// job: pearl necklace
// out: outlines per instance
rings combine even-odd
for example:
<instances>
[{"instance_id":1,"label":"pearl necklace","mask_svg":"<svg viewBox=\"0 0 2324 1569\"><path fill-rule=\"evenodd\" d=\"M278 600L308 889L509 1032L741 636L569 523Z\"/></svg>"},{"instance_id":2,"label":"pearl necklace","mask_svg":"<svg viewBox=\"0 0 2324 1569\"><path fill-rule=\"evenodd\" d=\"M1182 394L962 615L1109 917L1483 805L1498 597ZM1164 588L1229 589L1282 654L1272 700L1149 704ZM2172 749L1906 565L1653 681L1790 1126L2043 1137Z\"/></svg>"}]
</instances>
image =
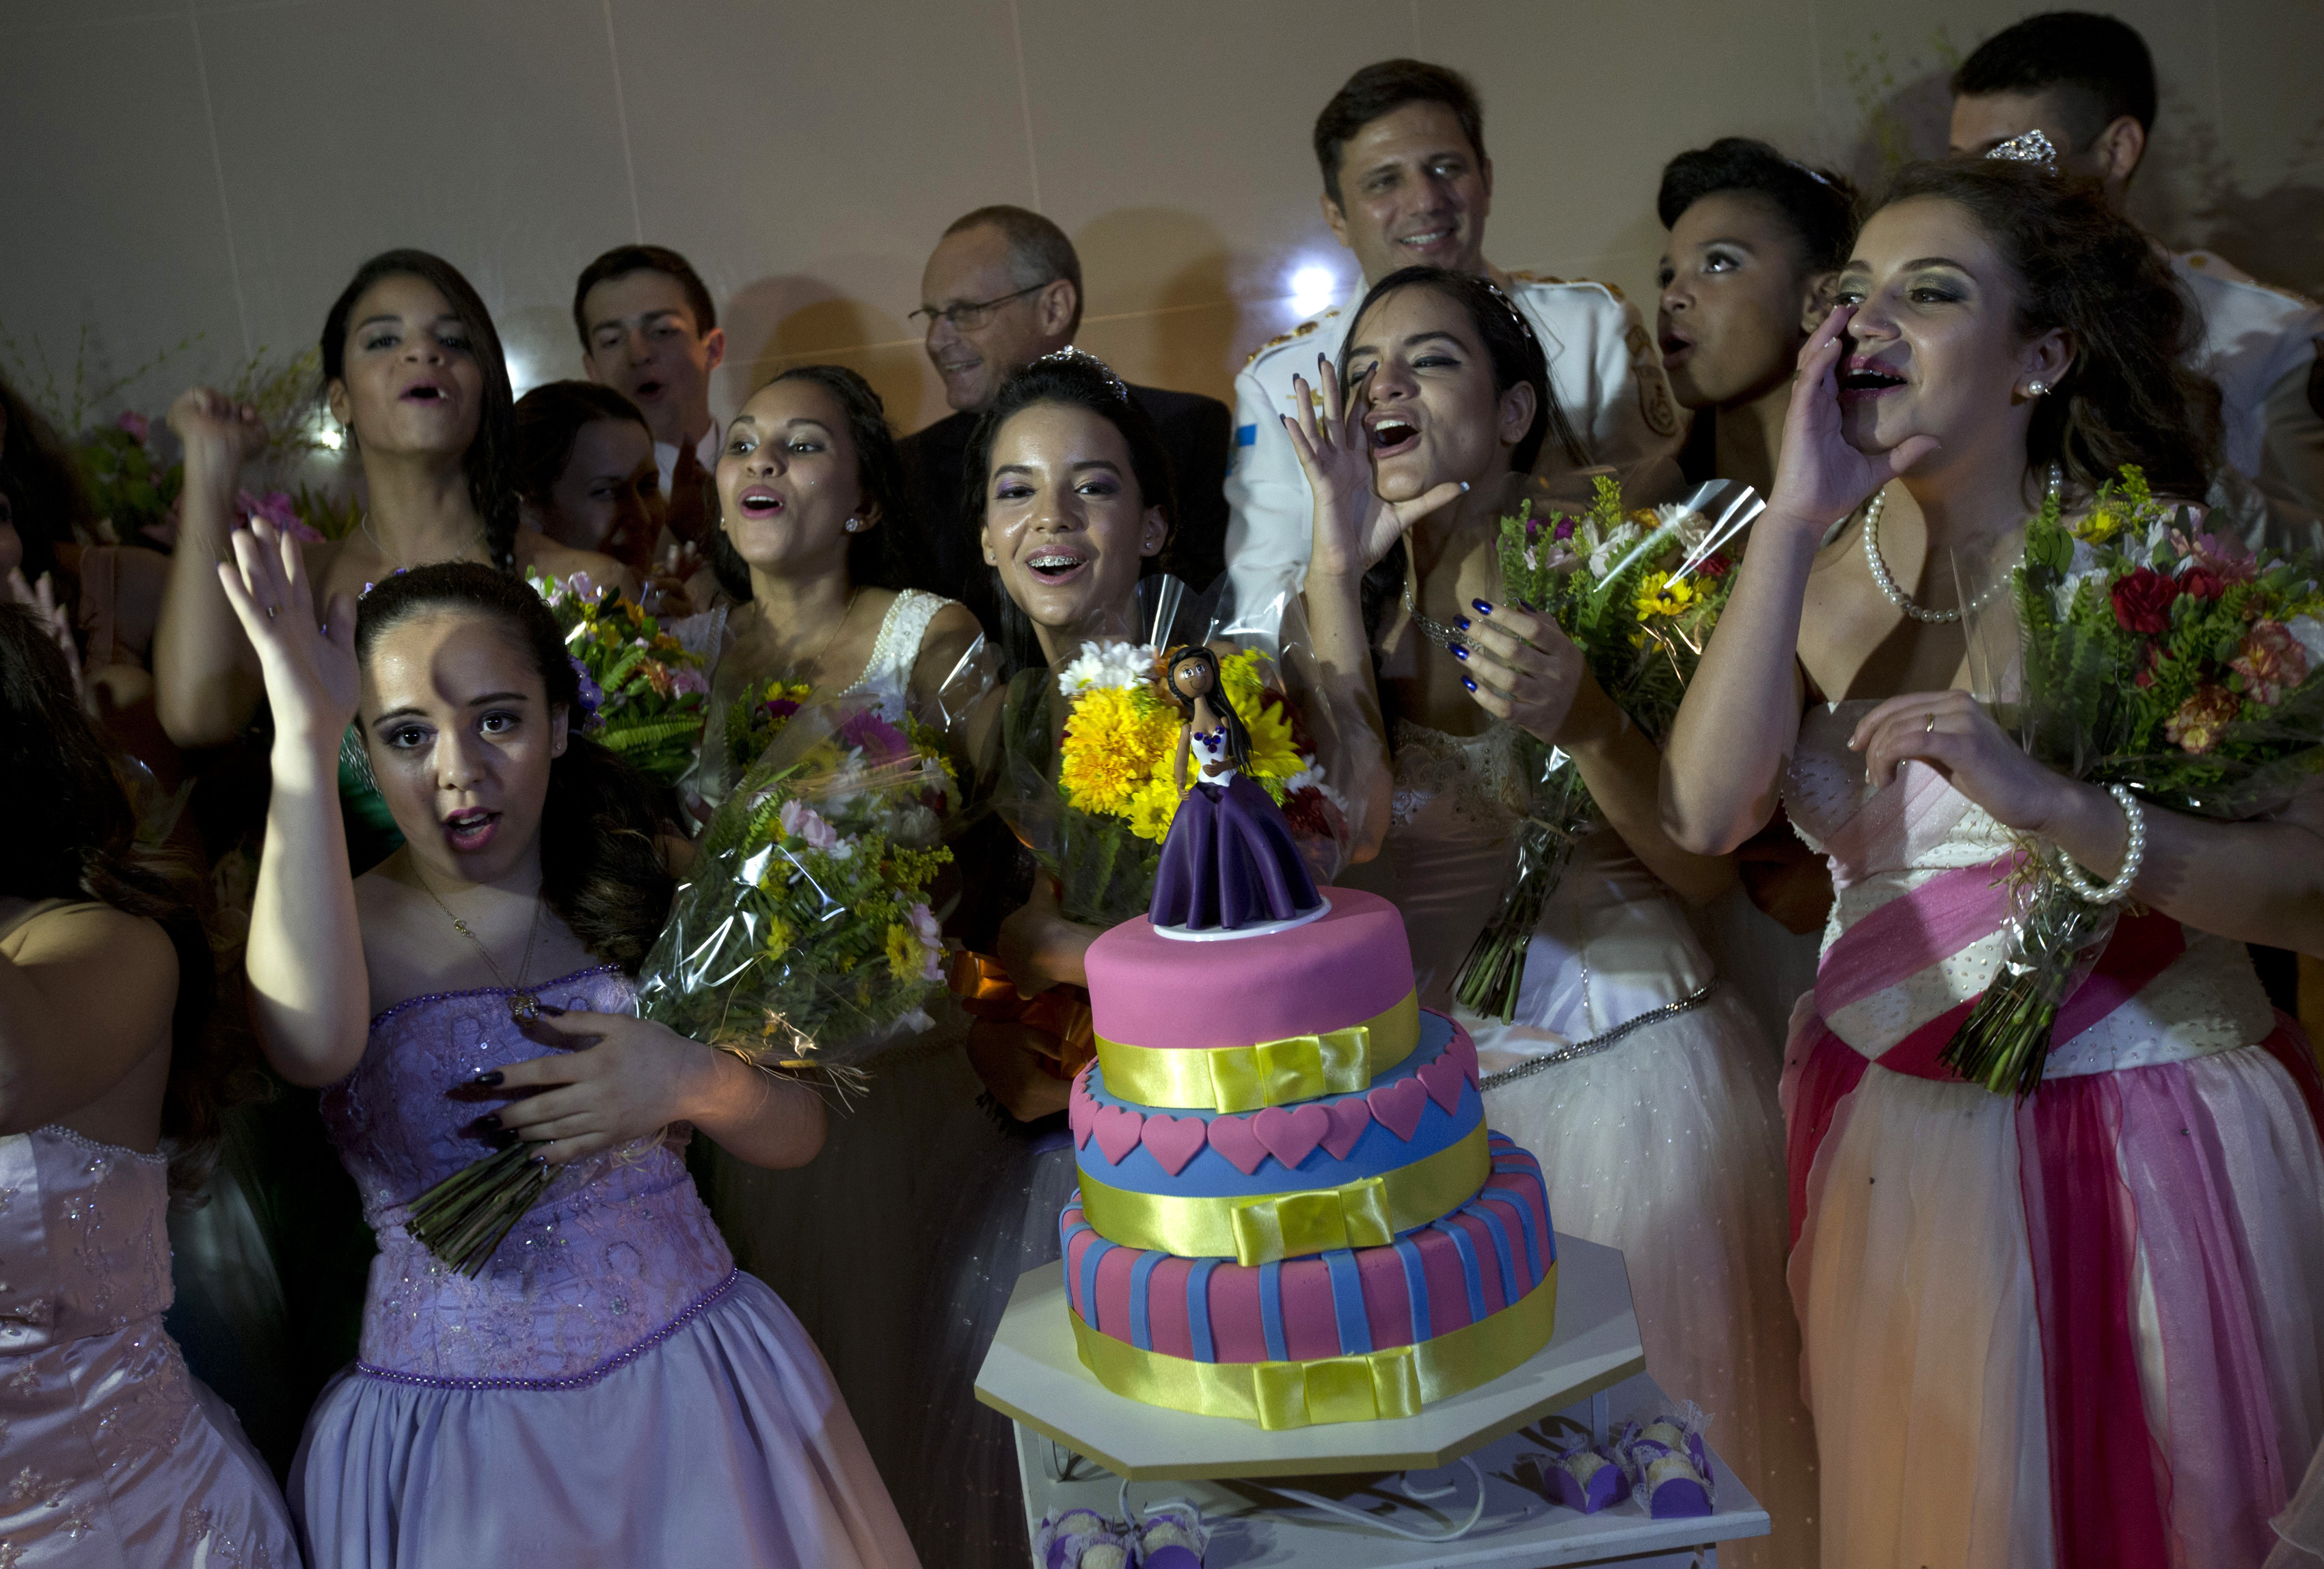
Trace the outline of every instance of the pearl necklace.
<instances>
[{"instance_id":1,"label":"pearl necklace","mask_svg":"<svg viewBox=\"0 0 2324 1569\"><path fill-rule=\"evenodd\" d=\"M1925 623L1948 624L1961 620L1961 610L1934 610L1917 604L1899 589L1883 559L1877 545L1878 526L1886 506L1886 486L1874 496L1867 509L1863 537L1866 559L1871 576L1886 598L1907 616ZM2061 469L2053 462L2047 475L2045 504L2059 495L2062 481Z\"/></svg>"}]
</instances>

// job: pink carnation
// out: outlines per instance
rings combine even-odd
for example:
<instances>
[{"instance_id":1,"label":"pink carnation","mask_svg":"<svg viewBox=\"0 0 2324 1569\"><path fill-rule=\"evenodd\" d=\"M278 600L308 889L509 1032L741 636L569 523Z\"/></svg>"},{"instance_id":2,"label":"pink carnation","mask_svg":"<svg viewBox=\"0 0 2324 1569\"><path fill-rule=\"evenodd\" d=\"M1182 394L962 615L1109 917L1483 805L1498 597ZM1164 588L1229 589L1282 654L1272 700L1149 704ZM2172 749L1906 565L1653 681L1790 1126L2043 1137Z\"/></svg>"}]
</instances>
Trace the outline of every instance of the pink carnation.
<instances>
[{"instance_id":1,"label":"pink carnation","mask_svg":"<svg viewBox=\"0 0 2324 1569\"><path fill-rule=\"evenodd\" d=\"M2165 733L2170 740L2190 753L2203 754L2217 745L2226 726L2235 719L2242 704L2237 695L2218 684L2206 684L2198 688L2166 721Z\"/></svg>"},{"instance_id":2,"label":"pink carnation","mask_svg":"<svg viewBox=\"0 0 2324 1569\"><path fill-rule=\"evenodd\" d=\"M2253 625L2230 668L2244 677L2247 696L2261 704L2273 705L2280 702L2285 689L2298 686L2309 674L2308 655L2283 622L2263 619Z\"/></svg>"}]
</instances>

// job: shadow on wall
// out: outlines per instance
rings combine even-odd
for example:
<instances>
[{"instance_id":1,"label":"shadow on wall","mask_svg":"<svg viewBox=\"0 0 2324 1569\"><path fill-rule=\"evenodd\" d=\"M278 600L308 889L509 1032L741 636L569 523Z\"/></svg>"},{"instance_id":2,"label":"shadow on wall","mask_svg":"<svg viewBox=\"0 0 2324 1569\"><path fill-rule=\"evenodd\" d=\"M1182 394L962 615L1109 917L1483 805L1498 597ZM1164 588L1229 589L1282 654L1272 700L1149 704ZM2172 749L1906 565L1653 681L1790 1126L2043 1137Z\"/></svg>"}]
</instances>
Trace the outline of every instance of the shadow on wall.
<instances>
[{"instance_id":1,"label":"shadow on wall","mask_svg":"<svg viewBox=\"0 0 2324 1569\"><path fill-rule=\"evenodd\" d=\"M1108 361L1126 381L1227 398L1240 361L1234 352L1240 319L1230 281L1232 259L1227 243L1207 219L1188 211L1164 207L1134 207L1111 210L1090 221L1074 237L1087 295L1079 345Z\"/></svg>"},{"instance_id":2,"label":"shadow on wall","mask_svg":"<svg viewBox=\"0 0 2324 1569\"><path fill-rule=\"evenodd\" d=\"M948 412L925 359L921 338L908 321L841 293L821 279L799 274L757 280L740 289L725 305L729 355L720 373L723 408L733 410L780 372L804 363L839 363L862 373L881 398L891 424L900 434L914 431Z\"/></svg>"}]
</instances>

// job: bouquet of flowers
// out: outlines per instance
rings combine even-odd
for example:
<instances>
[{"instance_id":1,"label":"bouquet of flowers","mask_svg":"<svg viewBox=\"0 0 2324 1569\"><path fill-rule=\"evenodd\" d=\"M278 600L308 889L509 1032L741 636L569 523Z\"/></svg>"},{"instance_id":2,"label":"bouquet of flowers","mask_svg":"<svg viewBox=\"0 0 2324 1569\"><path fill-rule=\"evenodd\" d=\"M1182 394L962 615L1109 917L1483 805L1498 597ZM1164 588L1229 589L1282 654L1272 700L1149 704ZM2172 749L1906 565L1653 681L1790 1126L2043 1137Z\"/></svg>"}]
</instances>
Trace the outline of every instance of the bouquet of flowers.
<instances>
[{"instance_id":1,"label":"bouquet of flowers","mask_svg":"<svg viewBox=\"0 0 2324 1569\"><path fill-rule=\"evenodd\" d=\"M1048 872L1062 884L1061 910L1069 920L1109 926L1146 908L1162 847L1183 795L1174 765L1184 714L1161 690L1160 653L1154 646L1093 639L1050 682L1046 672L1028 672L1012 693L1004 737L1019 801L1001 809ZM1323 848L1345 837L1341 808L1330 793L1312 741L1274 666L1258 651L1245 650L1221 660L1222 692L1245 722L1252 744L1249 776L1266 789L1303 841L1317 847L1310 860L1334 861ZM1051 691L1065 707L1061 739L1050 760ZM1333 864L1315 867L1323 882Z\"/></svg>"},{"instance_id":2,"label":"bouquet of flowers","mask_svg":"<svg viewBox=\"0 0 2324 1569\"><path fill-rule=\"evenodd\" d=\"M569 656L580 678L585 731L648 774L673 784L692 766L708 690L702 656L689 652L637 605L610 588L599 592L585 573L576 573L561 583L536 572L527 578L563 629Z\"/></svg>"},{"instance_id":3,"label":"bouquet of flowers","mask_svg":"<svg viewBox=\"0 0 2324 1569\"><path fill-rule=\"evenodd\" d=\"M767 1070L815 1075L844 1090L862 1086L862 1063L901 1037L930 1026L923 1005L944 985L943 941L928 901L931 883L953 853L940 843L943 817L959 805L953 768L924 726L890 723L876 708L858 702L787 723L771 754L753 766L706 827L689 880L678 888L669 921L640 972L638 1014ZM520 1143L457 1172L413 1201L409 1231L452 1268L475 1273L549 1185L553 1176Z\"/></svg>"},{"instance_id":4,"label":"bouquet of flowers","mask_svg":"<svg viewBox=\"0 0 2324 1569\"><path fill-rule=\"evenodd\" d=\"M1657 738L1667 730L1731 586L1728 544L1765 506L1748 487L1714 482L1676 505L1625 511L1618 482L1600 476L1590 509L1581 516L1536 516L1530 500L1501 522L1499 555L1505 594L1527 610L1552 616L1578 647L1592 677L1640 728ZM1522 744L1528 810L1516 839L1513 876L1495 916L1477 937L1453 981L1454 997L1475 1014L1513 1020L1530 938L1582 834L1600 819L1576 764L1563 751L1528 738Z\"/></svg>"},{"instance_id":5,"label":"bouquet of flowers","mask_svg":"<svg viewBox=\"0 0 2324 1569\"><path fill-rule=\"evenodd\" d=\"M2259 559L2234 539L2199 531L2185 509L2156 500L2137 467L2126 465L2077 523L2066 524L2055 491L2025 528L2022 556L2012 536L1982 556L1955 555L1969 634L1973 686L2035 757L2076 779L2128 792L2172 810L2218 819L2245 818L2282 804L2324 761L2324 599L2312 560ZM2053 849L2026 843L2017 859L2011 947L1997 975L1940 1057L1964 1078L2022 1098L2040 1085L2058 1007L2112 934L2121 904L2076 894Z\"/></svg>"},{"instance_id":6,"label":"bouquet of flowers","mask_svg":"<svg viewBox=\"0 0 2324 1569\"><path fill-rule=\"evenodd\" d=\"M797 714L810 698L810 686L775 676L762 686L747 691L727 706L725 740L728 766L742 770L764 755L788 720Z\"/></svg>"}]
</instances>

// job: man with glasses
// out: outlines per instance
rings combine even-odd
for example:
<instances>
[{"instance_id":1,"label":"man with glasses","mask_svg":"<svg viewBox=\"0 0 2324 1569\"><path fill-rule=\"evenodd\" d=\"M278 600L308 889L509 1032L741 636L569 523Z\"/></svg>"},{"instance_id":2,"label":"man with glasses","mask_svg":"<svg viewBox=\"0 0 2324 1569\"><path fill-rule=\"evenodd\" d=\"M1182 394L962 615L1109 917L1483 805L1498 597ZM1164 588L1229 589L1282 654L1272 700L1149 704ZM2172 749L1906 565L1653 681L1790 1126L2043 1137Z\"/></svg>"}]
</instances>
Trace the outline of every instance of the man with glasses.
<instances>
[{"instance_id":1,"label":"man with glasses","mask_svg":"<svg viewBox=\"0 0 2324 1569\"><path fill-rule=\"evenodd\" d=\"M924 269L921 308L911 313L954 413L901 443L919 500L918 537L903 542L915 585L964 601L991 628L990 585L965 515L963 467L969 433L1010 376L1034 360L1072 344L1084 310L1078 255L1063 230L1041 215L1009 205L973 210L949 226ZM1199 590L1222 570L1226 509L1223 495L1230 419L1222 402L1196 394L1132 386L1129 391L1154 420L1172 461L1179 510L1167 567Z\"/></svg>"},{"instance_id":2,"label":"man with glasses","mask_svg":"<svg viewBox=\"0 0 2324 1569\"><path fill-rule=\"evenodd\" d=\"M2223 396L2225 473L2210 498L2249 541L2298 550L2324 545L2324 419L2308 395L2324 332L2324 310L2296 295L2259 283L2216 254L2198 250L2171 259L2200 311L2201 335L2191 362L2218 382ZM2136 30L2108 15L2061 11L2027 18L1987 40L1964 61L1952 78L1951 151L1974 158L2025 132L2041 131L2057 151L2061 170L2100 181L2114 209L2125 211L2130 182L2144 160L2158 103L2150 50Z\"/></svg>"}]
</instances>

